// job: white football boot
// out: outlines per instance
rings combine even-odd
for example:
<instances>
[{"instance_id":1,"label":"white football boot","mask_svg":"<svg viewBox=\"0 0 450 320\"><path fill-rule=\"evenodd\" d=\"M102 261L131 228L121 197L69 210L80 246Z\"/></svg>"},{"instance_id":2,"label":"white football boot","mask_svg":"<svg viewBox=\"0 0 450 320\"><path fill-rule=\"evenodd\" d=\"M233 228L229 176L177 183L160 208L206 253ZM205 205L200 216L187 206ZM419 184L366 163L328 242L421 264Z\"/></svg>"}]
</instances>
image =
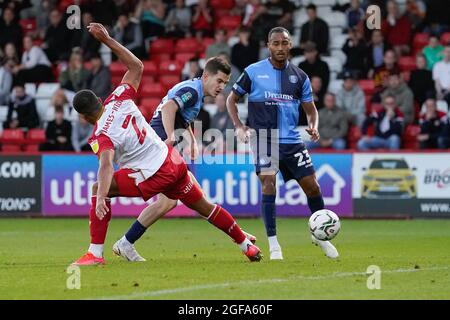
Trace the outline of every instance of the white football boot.
<instances>
[{"instance_id":1,"label":"white football boot","mask_svg":"<svg viewBox=\"0 0 450 320\"><path fill-rule=\"evenodd\" d=\"M339 256L339 254L337 250L334 246L330 241L323 241L316 239L312 234L311 237L313 244L320 247L325 254L325 255L331 259L337 259Z\"/></svg>"},{"instance_id":2,"label":"white football boot","mask_svg":"<svg viewBox=\"0 0 450 320\"><path fill-rule=\"evenodd\" d=\"M270 248L270 260L283 260L283 257L281 247L273 247L275 248Z\"/></svg>"},{"instance_id":3,"label":"white football boot","mask_svg":"<svg viewBox=\"0 0 450 320\"><path fill-rule=\"evenodd\" d=\"M124 258L125 260L135 262L143 262L147 260L138 254L133 244L131 244L128 242L121 239L119 239L113 246L113 251L116 255Z\"/></svg>"}]
</instances>

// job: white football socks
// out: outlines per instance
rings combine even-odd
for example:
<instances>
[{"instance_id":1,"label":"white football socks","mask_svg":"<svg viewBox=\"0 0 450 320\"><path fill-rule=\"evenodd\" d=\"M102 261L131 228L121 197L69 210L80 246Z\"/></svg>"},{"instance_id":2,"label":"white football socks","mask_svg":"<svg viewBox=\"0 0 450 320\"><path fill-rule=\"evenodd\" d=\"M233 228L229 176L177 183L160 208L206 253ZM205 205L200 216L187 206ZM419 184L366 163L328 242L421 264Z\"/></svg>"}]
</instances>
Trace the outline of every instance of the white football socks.
<instances>
[{"instance_id":1,"label":"white football socks","mask_svg":"<svg viewBox=\"0 0 450 320\"><path fill-rule=\"evenodd\" d=\"M102 244L90 244L88 251L88 252L92 253L95 257L100 258L104 257L103 256L103 249L104 245Z\"/></svg>"},{"instance_id":2,"label":"white football socks","mask_svg":"<svg viewBox=\"0 0 450 320\"><path fill-rule=\"evenodd\" d=\"M274 249L279 249L281 248L278 242L277 237L278 236L272 236L268 237L270 251L272 251Z\"/></svg>"}]
</instances>

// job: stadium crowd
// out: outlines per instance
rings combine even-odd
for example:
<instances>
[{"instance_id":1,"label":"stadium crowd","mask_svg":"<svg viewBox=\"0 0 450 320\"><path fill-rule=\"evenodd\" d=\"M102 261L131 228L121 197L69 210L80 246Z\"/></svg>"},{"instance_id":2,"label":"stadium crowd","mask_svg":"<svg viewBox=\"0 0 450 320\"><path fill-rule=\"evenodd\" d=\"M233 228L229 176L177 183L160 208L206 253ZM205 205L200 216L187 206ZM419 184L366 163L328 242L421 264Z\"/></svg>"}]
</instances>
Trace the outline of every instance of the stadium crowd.
<instances>
[{"instance_id":1,"label":"stadium crowd","mask_svg":"<svg viewBox=\"0 0 450 320\"><path fill-rule=\"evenodd\" d=\"M0 120L2 124L2 151L88 151L87 140L93 128L76 114L71 105L75 91L88 88L104 99L120 81L125 69L112 54L89 34L86 27L92 21L100 22L107 26L114 37L142 60L145 68L137 102L147 120L151 119L153 112L168 89L180 81L200 76L206 58L219 55L232 64L231 82L215 101L209 100L199 115L204 133L209 127L223 131L234 128L226 112L225 99L241 72L249 65L268 56L265 46L268 30L280 25L291 31L293 43L291 62L303 69L311 79L314 100L319 111L321 141L308 144L312 148L355 149L450 149L450 125L448 109L450 102L450 15L448 0L295 0L102 0L56 1L12 0L0 2ZM369 30L366 26L366 8L372 4L379 5L382 13L381 30ZM74 13L65 11L72 3L81 6L81 18L75 20L81 28L70 29L67 22ZM299 118L299 126L306 126L305 116ZM235 149L234 145L222 144L225 150Z\"/></svg>"}]
</instances>

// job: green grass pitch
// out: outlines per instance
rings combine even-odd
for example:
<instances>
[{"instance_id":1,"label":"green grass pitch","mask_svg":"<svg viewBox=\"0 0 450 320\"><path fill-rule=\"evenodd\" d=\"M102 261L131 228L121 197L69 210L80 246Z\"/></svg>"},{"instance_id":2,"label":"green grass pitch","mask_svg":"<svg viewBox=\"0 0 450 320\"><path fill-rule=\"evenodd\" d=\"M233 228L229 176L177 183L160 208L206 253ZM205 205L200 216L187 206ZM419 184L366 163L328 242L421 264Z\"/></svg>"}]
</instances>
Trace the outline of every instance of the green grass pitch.
<instances>
[{"instance_id":1,"label":"green grass pitch","mask_svg":"<svg viewBox=\"0 0 450 320\"><path fill-rule=\"evenodd\" d=\"M278 232L284 255L285 261L269 261L268 248L262 221L257 219L238 219L241 226L258 237L258 244L266 256L261 263L250 263L235 244L206 221L199 219L167 219L157 222L136 246L139 251L148 261L143 263L129 263L114 256L111 250L112 244L126 231L132 219L112 219L106 245L107 266L81 267L80 281L81 289L68 289L66 285L69 275L65 272L69 264L86 251L89 241L87 219L0 219L0 299L238 299L450 299L450 221L439 220L382 221L343 220L341 232L334 241L342 257L336 261L326 259L319 248L310 244L306 219L278 219ZM377 265L381 270L381 290L368 290L366 270L371 265Z\"/></svg>"}]
</instances>

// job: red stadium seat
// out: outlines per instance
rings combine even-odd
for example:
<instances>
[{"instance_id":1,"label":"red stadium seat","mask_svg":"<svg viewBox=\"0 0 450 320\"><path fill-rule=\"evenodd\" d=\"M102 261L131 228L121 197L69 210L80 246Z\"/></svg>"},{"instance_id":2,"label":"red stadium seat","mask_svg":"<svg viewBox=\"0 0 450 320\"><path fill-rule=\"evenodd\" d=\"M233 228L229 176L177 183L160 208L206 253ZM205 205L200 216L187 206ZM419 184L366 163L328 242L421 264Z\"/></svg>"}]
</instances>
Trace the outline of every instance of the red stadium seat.
<instances>
[{"instance_id":1,"label":"red stadium seat","mask_svg":"<svg viewBox=\"0 0 450 320\"><path fill-rule=\"evenodd\" d=\"M175 50L177 54L182 53L198 53L201 48L196 38L187 38L185 39L181 39L177 41L175 48Z\"/></svg>"},{"instance_id":2,"label":"red stadium seat","mask_svg":"<svg viewBox=\"0 0 450 320\"><path fill-rule=\"evenodd\" d=\"M416 125L408 125L405 129L402 139L403 144L403 148L410 149L418 149L419 145L417 138L420 132L420 126Z\"/></svg>"},{"instance_id":3,"label":"red stadium seat","mask_svg":"<svg viewBox=\"0 0 450 320\"><path fill-rule=\"evenodd\" d=\"M159 75L180 75L182 70L182 67L178 62L174 61L163 61L159 66Z\"/></svg>"},{"instance_id":4,"label":"red stadium seat","mask_svg":"<svg viewBox=\"0 0 450 320\"><path fill-rule=\"evenodd\" d=\"M161 62L165 61L168 61L172 59L172 54L166 53L160 53L162 54L151 55L151 61L157 64L158 66Z\"/></svg>"},{"instance_id":5,"label":"red stadium seat","mask_svg":"<svg viewBox=\"0 0 450 320\"><path fill-rule=\"evenodd\" d=\"M166 91L170 90L173 86L180 82L180 76L178 75L161 75L159 81Z\"/></svg>"},{"instance_id":6,"label":"red stadium seat","mask_svg":"<svg viewBox=\"0 0 450 320\"><path fill-rule=\"evenodd\" d=\"M416 57L410 56L402 56L404 57L400 57L399 62L400 63L398 63L401 70L402 71L411 71L417 69L415 58Z\"/></svg>"},{"instance_id":7,"label":"red stadium seat","mask_svg":"<svg viewBox=\"0 0 450 320\"><path fill-rule=\"evenodd\" d=\"M123 63L119 62L112 62L109 67L111 74L114 78L114 76L119 76L123 77L127 70L126 66Z\"/></svg>"},{"instance_id":8,"label":"red stadium seat","mask_svg":"<svg viewBox=\"0 0 450 320\"><path fill-rule=\"evenodd\" d=\"M359 141L362 136L362 134L360 128L356 126L351 126L348 131L347 140L348 144L348 148L352 149L356 149L358 141Z\"/></svg>"},{"instance_id":9,"label":"red stadium seat","mask_svg":"<svg viewBox=\"0 0 450 320\"><path fill-rule=\"evenodd\" d=\"M148 83L155 83L155 77L150 75L143 75L141 81L141 86Z\"/></svg>"},{"instance_id":10,"label":"red stadium seat","mask_svg":"<svg viewBox=\"0 0 450 320\"><path fill-rule=\"evenodd\" d=\"M158 106L161 101L160 99L156 98L145 98L141 100L141 102L139 108L141 112L148 122L153 118L154 113Z\"/></svg>"},{"instance_id":11,"label":"red stadium seat","mask_svg":"<svg viewBox=\"0 0 450 320\"><path fill-rule=\"evenodd\" d=\"M216 27L222 29L229 30L233 30L233 31L237 29L241 26L241 22L242 20L241 16L237 16L233 15L234 16L229 15L219 18L219 19Z\"/></svg>"},{"instance_id":12,"label":"red stadium seat","mask_svg":"<svg viewBox=\"0 0 450 320\"><path fill-rule=\"evenodd\" d=\"M429 34L427 33L418 33L414 36L413 43L413 48L415 53L417 53L421 51L424 47L428 45L429 39Z\"/></svg>"},{"instance_id":13,"label":"red stadium seat","mask_svg":"<svg viewBox=\"0 0 450 320\"><path fill-rule=\"evenodd\" d=\"M181 65L185 66L183 65L192 58L193 58L197 55L194 53L177 53L175 56L175 61L177 61Z\"/></svg>"},{"instance_id":14,"label":"red stadium seat","mask_svg":"<svg viewBox=\"0 0 450 320\"><path fill-rule=\"evenodd\" d=\"M440 39L442 44L445 46L445 45L449 45L450 43L450 32L446 32L441 35L441 39Z\"/></svg>"},{"instance_id":15,"label":"red stadium seat","mask_svg":"<svg viewBox=\"0 0 450 320\"><path fill-rule=\"evenodd\" d=\"M114 90L115 88L116 87L121 83L123 76L112 76L111 82L113 87Z\"/></svg>"},{"instance_id":16,"label":"red stadium seat","mask_svg":"<svg viewBox=\"0 0 450 320\"><path fill-rule=\"evenodd\" d=\"M360 80L358 81L359 85L366 95L373 95L375 91L375 88L374 81L369 79L370 80L364 79L366 80Z\"/></svg>"},{"instance_id":17,"label":"red stadium seat","mask_svg":"<svg viewBox=\"0 0 450 320\"><path fill-rule=\"evenodd\" d=\"M39 151L39 145L47 141L46 140L45 130L41 129L30 129L27 134L25 149L26 152L35 152Z\"/></svg>"},{"instance_id":18,"label":"red stadium seat","mask_svg":"<svg viewBox=\"0 0 450 320\"><path fill-rule=\"evenodd\" d=\"M165 95L164 87L159 83L149 83L142 85L138 95L142 98L155 98L162 99Z\"/></svg>"},{"instance_id":19,"label":"red stadium seat","mask_svg":"<svg viewBox=\"0 0 450 320\"><path fill-rule=\"evenodd\" d=\"M5 129L2 134L0 141L2 144L2 151L5 152L17 152L21 151L22 146L25 141L24 136L24 132L20 129Z\"/></svg>"},{"instance_id":20,"label":"red stadium seat","mask_svg":"<svg viewBox=\"0 0 450 320\"><path fill-rule=\"evenodd\" d=\"M233 0L210 0L209 2L209 6L211 6L215 11L220 10L231 10L235 5L235 1Z\"/></svg>"},{"instance_id":21,"label":"red stadium seat","mask_svg":"<svg viewBox=\"0 0 450 320\"><path fill-rule=\"evenodd\" d=\"M145 75L152 76L156 76L158 72L157 73L158 69L156 63L153 61L143 61L144 67L144 69L143 74Z\"/></svg>"},{"instance_id":22,"label":"red stadium seat","mask_svg":"<svg viewBox=\"0 0 450 320\"><path fill-rule=\"evenodd\" d=\"M19 20L19 23L24 34L26 34L29 32L34 32L36 29L36 20L33 18L29 18L31 19L23 19Z\"/></svg>"},{"instance_id":23,"label":"red stadium seat","mask_svg":"<svg viewBox=\"0 0 450 320\"><path fill-rule=\"evenodd\" d=\"M151 43L150 48L150 53L151 55L160 54L170 54L174 53L174 43L173 39L156 39Z\"/></svg>"}]
</instances>

